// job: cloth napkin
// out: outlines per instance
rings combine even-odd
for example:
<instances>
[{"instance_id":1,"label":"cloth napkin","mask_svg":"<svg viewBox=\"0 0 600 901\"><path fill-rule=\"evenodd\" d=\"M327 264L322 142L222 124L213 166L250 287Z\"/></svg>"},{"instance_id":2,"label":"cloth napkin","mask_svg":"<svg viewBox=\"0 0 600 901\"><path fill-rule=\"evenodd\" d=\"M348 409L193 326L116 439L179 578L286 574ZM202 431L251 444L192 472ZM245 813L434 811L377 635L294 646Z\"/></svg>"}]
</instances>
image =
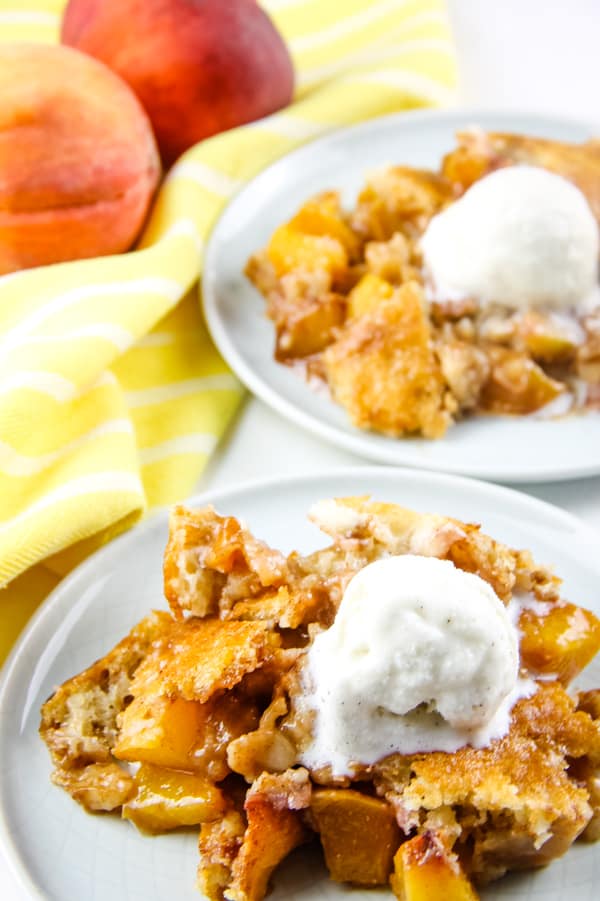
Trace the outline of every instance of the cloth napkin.
<instances>
[{"instance_id":1,"label":"cloth napkin","mask_svg":"<svg viewBox=\"0 0 600 901\"><path fill-rule=\"evenodd\" d=\"M203 321L197 286L204 244L214 221L229 197L261 168L299 144L336 127L399 110L447 103L452 100L456 69L442 0L268 0L263 4L287 40L298 74L294 104L256 123L214 137L189 150L165 176L140 244L127 254L49 266L0 277L0 661L36 605L71 567L100 545L137 521L148 510L189 494L237 409L244 392L213 346ZM58 41L63 0L0 0L0 40Z\"/></svg>"}]
</instances>

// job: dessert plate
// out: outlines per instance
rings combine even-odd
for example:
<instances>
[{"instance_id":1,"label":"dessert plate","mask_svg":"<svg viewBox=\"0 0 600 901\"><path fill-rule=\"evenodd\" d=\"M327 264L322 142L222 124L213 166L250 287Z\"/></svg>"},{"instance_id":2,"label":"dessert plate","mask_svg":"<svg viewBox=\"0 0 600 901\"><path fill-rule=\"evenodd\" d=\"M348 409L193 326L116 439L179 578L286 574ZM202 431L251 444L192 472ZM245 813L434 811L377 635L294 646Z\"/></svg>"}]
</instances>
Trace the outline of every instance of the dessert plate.
<instances>
[{"instance_id":1,"label":"dessert plate","mask_svg":"<svg viewBox=\"0 0 600 901\"><path fill-rule=\"evenodd\" d=\"M244 267L251 254L266 244L276 226L287 220L309 196L326 188L340 188L345 205L351 205L369 170L395 163L436 169L443 154L453 148L455 131L475 123L487 130L516 132L576 142L592 136L590 127L567 120L476 110L406 112L377 119L330 134L289 154L262 172L233 198L213 230L205 256L203 283L204 307L209 329L222 355L247 387L275 410L316 435L362 457L375 461L514 482L568 479L600 473L600 413L546 420L532 417L480 417L458 423L439 441L414 438L396 439L352 427L343 408L307 385L302 374L273 360L274 327L264 314L265 300L244 275Z\"/></svg>"},{"instance_id":2,"label":"dessert plate","mask_svg":"<svg viewBox=\"0 0 600 901\"><path fill-rule=\"evenodd\" d=\"M131 824L111 815L90 815L50 782L50 758L37 732L40 706L56 686L105 653L150 609L165 607L162 595L162 557L167 535L166 510L95 554L68 577L40 608L5 666L0 687L0 845L27 899L49 898L58 901L154 901L199 901L194 885L197 856L195 830L144 838ZM319 498L352 494L372 494L375 498L482 523L489 533L518 547L530 547L541 562L551 562L565 581L565 595L600 612L600 566L596 537L571 515L540 501L505 488L451 476L383 467L361 467L294 479L255 483L191 499L190 504L213 503L219 511L244 518L254 533L287 552L295 547L307 553L328 541L306 518L307 510ZM482 901L527 901L534 897L539 901L591 901L596 898L600 875L599 846L580 844L545 870L510 877L481 891ZM301 849L276 872L270 901L369 901L393 898L388 890L364 891L338 886L327 881L324 867L313 851ZM600 660L582 676L582 686L600 685Z\"/></svg>"}]
</instances>

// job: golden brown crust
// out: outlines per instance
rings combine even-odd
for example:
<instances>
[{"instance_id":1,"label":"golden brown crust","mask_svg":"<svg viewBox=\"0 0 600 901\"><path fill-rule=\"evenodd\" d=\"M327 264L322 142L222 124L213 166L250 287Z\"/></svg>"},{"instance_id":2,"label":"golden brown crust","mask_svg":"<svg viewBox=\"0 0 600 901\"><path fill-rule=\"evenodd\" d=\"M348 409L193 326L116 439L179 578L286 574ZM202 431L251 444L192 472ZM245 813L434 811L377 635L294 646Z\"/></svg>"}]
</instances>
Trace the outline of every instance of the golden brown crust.
<instances>
[{"instance_id":1,"label":"golden brown crust","mask_svg":"<svg viewBox=\"0 0 600 901\"><path fill-rule=\"evenodd\" d=\"M310 784L307 771L298 769L279 775L262 774L254 783L247 793L244 805L247 823L240 847L231 867L231 880L224 893L224 897L230 901L262 901L266 893L270 876L276 866L292 850L307 839L308 832L298 811L308 806L310 798Z\"/></svg>"},{"instance_id":2,"label":"golden brown crust","mask_svg":"<svg viewBox=\"0 0 600 901\"><path fill-rule=\"evenodd\" d=\"M136 672L130 691L135 695L142 687L149 686L158 693L177 696L187 700L205 703L216 693L230 689L237 685L247 673L251 673L272 657L275 650L280 644L279 637L262 622L223 621L211 619L195 619L173 624L167 636L145 659Z\"/></svg>"},{"instance_id":3,"label":"golden brown crust","mask_svg":"<svg viewBox=\"0 0 600 901\"><path fill-rule=\"evenodd\" d=\"M453 199L454 193L453 185L443 176L431 171L416 169L404 166L394 166L372 174L360 194L350 221L355 231L369 240L386 241L399 231L411 239L421 234L431 217L438 212Z\"/></svg>"},{"instance_id":4,"label":"golden brown crust","mask_svg":"<svg viewBox=\"0 0 600 901\"><path fill-rule=\"evenodd\" d=\"M198 870L198 886L201 892L212 901L223 901L225 891L231 882L233 864L239 853L242 843L246 826L242 813L231 808L223 817L212 822L202 824L198 844L201 860Z\"/></svg>"},{"instance_id":5,"label":"golden brown crust","mask_svg":"<svg viewBox=\"0 0 600 901\"><path fill-rule=\"evenodd\" d=\"M83 767L68 769L55 768L51 778L53 783L67 791L73 799L92 812L108 812L119 808L129 800L135 790L134 779L115 762L89 764Z\"/></svg>"},{"instance_id":6,"label":"golden brown crust","mask_svg":"<svg viewBox=\"0 0 600 901\"><path fill-rule=\"evenodd\" d=\"M508 869L541 865L565 851L586 826L591 816L588 791L569 776L568 767L571 758L597 755L600 732L589 716L576 711L573 702L558 683L540 684L533 697L521 701L515 706L510 733L485 748L477 749L466 746L451 754L436 752L409 757L391 756L375 767L375 783L379 792L395 806L401 824L406 828L428 829L430 814L451 809L460 828L457 848L467 871L480 881L496 878Z\"/></svg>"},{"instance_id":7,"label":"golden brown crust","mask_svg":"<svg viewBox=\"0 0 600 901\"><path fill-rule=\"evenodd\" d=\"M422 290L415 282L408 282L376 306L373 311L358 317L346 327L342 335L326 349L323 359L329 384L334 396L347 410L353 423L360 428L373 430L393 436L420 432L427 437L438 437L445 432L451 418L447 409L445 386L438 363L433 352L430 329L424 309Z\"/></svg>"},{"instance_id":8,"label":"golden brown crust","mask_svg":"<svg viewBox=\"0 0 600 901\"><path fill-rule=\"evenodd\" d=\"M169 537L164 556L164 574L165 594L175 616L181 618L184 611L200 617L223 611L238 601L251 597L263 588L282 585L286 576L285 558L280 552L272 550L245 530L234 517L220 517L210 506L192 512L181 506L175 506L171 512L169 524Z\"/></svg>"},{"instance_id":9,"label":"golden brown crust","mask_svg":"<svg viewBox=\"0 0 600 901\"><path fill-rule=\"evenodd\" d=\"M117 731L117 718L129 696L131 680L137 668L155 642L168 631L173 621L168 613L155 612L144 619L106 655L80 674L63 683L43 706L40 733L49 748L55 764L66 769L87 764L108 762Z\"/></svg>"}]
</instances>

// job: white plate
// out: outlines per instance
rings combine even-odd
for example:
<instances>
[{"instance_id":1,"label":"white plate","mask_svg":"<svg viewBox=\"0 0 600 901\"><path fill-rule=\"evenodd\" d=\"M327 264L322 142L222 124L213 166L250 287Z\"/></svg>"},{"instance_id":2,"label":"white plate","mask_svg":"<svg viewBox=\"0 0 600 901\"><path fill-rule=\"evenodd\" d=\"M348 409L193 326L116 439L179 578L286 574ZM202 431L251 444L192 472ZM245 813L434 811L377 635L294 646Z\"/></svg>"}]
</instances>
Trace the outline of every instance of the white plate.
<instances>
[{"instance_id":1,"label":"white plate","mask_svg":"<svg viewBox=\"0 0 600 901\"><path fill-rule=\"evenodd\" d=\"M5 667L0 692L0 842L28 896L70 901L197 901L194 883L197 858L195 833L180 833L150 838L141 836L132 825L114 816L91 816L51 783L49 754L37 733L40 706L56 686L106 652L151 608L162 607L162 556L167 534L167 513L161 513L91 557L63 582L40 609ZM600 612L600 564L596 540L578 520L548 504L500 487L449 476L379 467L365 467L292 480L257 483L193 499L193 503L213 502L220 511L242 517L258 535L285 551L297 548L307 553L327 541L305 518L310 504L323 497L367 493L423 511L435 511L482 523L488 532L516 546L531 548L540 561L552 563L565 579L565 595ZM541 872L509 878L482 892L483 901L518 899L593 901L600 881L600 856L597 846L577 845L562 859ZM316 856L301 850L277 872L270 901L315 901L319 899L367 901L392 897L388 891L350 891L328 882ZM586 673L586 685L600 684L600 661Z\"/></svg>"},{"instance_id":2,"label":"white plate","mask_svg":"<svg viewBox=\"0 0 600 901\"><path fill-rule=\"evenodd\" d=\"M344 202L350 206L368 171L394 162L436 168L443 154L453 147L455 130L476 123L489 130L511 131L579 142L591 136L590 127L572 122L525 115L471 111L422 111L385 117L330 134L286 156L261 173L233 198L213 230L205 257L203 284L205 312L211 333L224 358L250 390L276 410L309 431L353 453L378 462L407 465L498 480L518 482L567 479L600 473L600 413L548 421L525 417L481 417L454 425L442 440L396 439L357 429L351 425L343 408L309 388L300 374L273 360L274 328L264 314L264 299L242 273L249 255L266 244L275 227L288 219L309 196L328 187L342 190Z\"/></svg>"}]
</instances>

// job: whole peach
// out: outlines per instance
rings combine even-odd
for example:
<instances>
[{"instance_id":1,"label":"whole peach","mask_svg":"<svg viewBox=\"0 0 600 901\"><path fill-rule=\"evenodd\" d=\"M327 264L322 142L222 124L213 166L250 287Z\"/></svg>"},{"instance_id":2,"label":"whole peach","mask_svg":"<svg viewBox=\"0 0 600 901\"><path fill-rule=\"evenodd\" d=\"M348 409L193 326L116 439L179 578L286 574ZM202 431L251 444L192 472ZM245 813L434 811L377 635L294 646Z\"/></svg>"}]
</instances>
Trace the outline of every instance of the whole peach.
<instances>
[{"instance_id":1,"label":"whole peach","mask_svg":"<svg viewBox=\"0 0 600 901\"><path fill-rule=\"evenodd\" d=\"M121 79L100 62L68 47L20 43L0 45L0 273L73 259L117 253L130 247L141 229L160 174L158 153L150 124L134 93Z\"/></svg>"},{"instance_id":2,"label":"whole peach","mask_svg":"<svg viewBox=\"0 0 600 901\"><path fill-rule=\"evenodd\" d=\"M293 94L294 75L292 63L284 41L267 15L254 0L70 0L65 11L62 28L62 41L101 59L129 83L143 104L151 120L163 159L168 164L191 146L204 138L264 116L288 104Z\"/></svg>"}]
</instances>

